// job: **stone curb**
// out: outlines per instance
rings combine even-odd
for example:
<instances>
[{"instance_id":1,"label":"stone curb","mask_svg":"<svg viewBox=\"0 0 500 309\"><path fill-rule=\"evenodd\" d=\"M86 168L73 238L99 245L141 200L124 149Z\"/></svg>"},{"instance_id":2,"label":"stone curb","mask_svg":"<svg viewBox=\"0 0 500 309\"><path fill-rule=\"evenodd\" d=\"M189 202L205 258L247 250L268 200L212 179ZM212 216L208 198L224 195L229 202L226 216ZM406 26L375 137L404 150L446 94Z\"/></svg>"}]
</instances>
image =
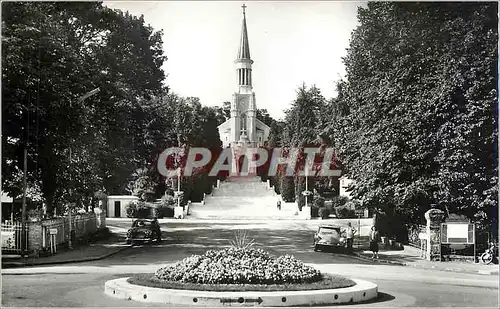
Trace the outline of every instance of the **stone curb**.
<instances>
[{"instance_id":1,"label":"stone curb","mask_svg":"<svg viewBox=\"0 0 500 309\"><path fill-rule=\"evenodd\" d=\"M7 268L19 268L29 266L53 265L62 264L93 261L104 259L120 252L133 246L131 245L126 245L112 252L102 255L96 257L82 258L64 260L56 261L45 261L25 262L27 263L21 262L2 262L2 268L6 269Z\"/></svg>"},{"instance_id":2,"label":"stone curb","mask_svg":"<svg viewBox=\"0 0 500 309\"><path fill-rule=\"evenodd\" d=\"M382 259L374 260L359 253L355 252L355 256L363 260L370 261L375 261L381 263L392 264L401 266L405 266L423 269L427 269L444 271L449 272L455 272L475 274L488 275L498 275L500 270L490 270L492 271L486 270L469 270L461 268L449 268L451 267L444 268L440 268L430 265L429 266L425 265L421 265L415 264L411 262L405 262L391 261L386 259Z\"/></svg>"},{"instance_id":3,"label":"stone curb","mask_svg":"<svg viewBox=\"0 0 500 309\"><path fill-rule=\"evenodd\" d=\"M156 288L134 285L127 282L127 278L120 278L105 282L105 294L115 298L144 302L205 307L235 306L242 307L254 306L277 307L304 306L336 304L351 304L369 301L378 296L378 286L374 283L367 281L356 279L350 279L356 282L355 286L345 288L322 290L288 291L273 291L219 292L186 290L166 289Z\"/></svg>"}]
</instances>

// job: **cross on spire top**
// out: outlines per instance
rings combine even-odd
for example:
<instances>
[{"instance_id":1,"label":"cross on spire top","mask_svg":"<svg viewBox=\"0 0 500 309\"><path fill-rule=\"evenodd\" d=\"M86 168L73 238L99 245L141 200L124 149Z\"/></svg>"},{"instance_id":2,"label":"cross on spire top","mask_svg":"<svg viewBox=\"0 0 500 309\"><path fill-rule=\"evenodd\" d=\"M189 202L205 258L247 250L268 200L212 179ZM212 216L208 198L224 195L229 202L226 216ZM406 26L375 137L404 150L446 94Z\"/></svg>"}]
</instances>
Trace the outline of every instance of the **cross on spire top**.
<instances>
[{"instance_id":1,"label":"cross on spire top","mask_svg":"<svg viewBox=\"0 0 500 309\"><path fill-rule=\"evenodd\" d=\"M245 10L247 6L244 4L242 6L243 10L243 14L245 14Z\"/></svg>"}]
</instances>

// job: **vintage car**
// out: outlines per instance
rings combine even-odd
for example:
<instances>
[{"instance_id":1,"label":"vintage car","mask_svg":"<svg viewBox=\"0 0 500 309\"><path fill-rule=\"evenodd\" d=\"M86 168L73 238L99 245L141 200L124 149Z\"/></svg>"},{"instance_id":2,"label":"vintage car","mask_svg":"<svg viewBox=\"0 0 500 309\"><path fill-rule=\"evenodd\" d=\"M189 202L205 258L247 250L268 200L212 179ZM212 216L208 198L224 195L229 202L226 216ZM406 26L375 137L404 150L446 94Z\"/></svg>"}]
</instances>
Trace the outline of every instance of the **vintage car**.
<instances>
[{"instance_id":1,"label":"vintage car","mask_svg":"<svg viewBox=\"0 0 500 309\"><path fill-rule=\"evenodd\" d=\"M346 241L344 233L344 228L339 225L321 225L318 229L314 236L314 251L318 251L327 248L344 248L346 245Z\"/></svg>"},{"instance_id":2,"label":"vintage car","mask_svg":"<svg viewBox=\"0 0 500 309\"><path fill-rule=\"evenodd\" d=\"M156 219L138 219L133 222L132 227L128 230L127 235L127 243L150 242L154 240L157 242L161 242L161 231L159 223Z\"/></svg>"}]
</instances>

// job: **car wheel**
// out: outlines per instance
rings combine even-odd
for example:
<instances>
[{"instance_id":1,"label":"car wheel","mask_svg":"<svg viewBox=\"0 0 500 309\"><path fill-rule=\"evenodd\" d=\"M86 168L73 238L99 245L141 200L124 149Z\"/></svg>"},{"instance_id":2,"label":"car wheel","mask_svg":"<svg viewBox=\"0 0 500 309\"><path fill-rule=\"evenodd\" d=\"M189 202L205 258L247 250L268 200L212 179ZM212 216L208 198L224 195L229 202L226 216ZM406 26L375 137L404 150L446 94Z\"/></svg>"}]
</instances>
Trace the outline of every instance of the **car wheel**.
<instances>
[{"instance_id":1,"label":"car wheel","mask_svg":"<svg viewBox=\"0 0 500 309\"><path fill-rule=\"evenodd\" d=\"M319 249L319 245L315 245L314 247L314 251L316 252L321 251Z\"/></svg>"}]
</instances>

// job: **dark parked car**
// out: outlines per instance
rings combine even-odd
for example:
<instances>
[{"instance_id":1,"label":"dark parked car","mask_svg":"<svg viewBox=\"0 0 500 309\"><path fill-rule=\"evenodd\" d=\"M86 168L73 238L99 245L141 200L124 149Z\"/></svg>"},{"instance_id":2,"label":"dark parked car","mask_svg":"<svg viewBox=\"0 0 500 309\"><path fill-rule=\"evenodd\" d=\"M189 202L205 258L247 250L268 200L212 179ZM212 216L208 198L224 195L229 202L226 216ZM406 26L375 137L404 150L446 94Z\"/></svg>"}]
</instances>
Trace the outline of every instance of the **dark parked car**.
<instances>
[{"instance_id":1,"label":"dark parked car","mask_svg":"<svg viewBox=\"0 0 500 309\"><path fill-rule=\"evenodd\" d=\"M138 219L133 222L132 227L128 230L127 235L127 243L146 242L150 242L154 240L157 242L161 242L161 231L159 223L156 219Z\"/></svg>"},{"instance_id":2,"label":"dark parked car","mask_svg":"<svg viewBox=\"0 0 500 309\"><path fill-rule=\"evenodd\" d=\"M346 244L346 240L344 236L344 232L342 227L338 225L321 225L318 229L313 238L314 240L314 251L316 251L328 248L344 248Z\"/></svg>"}]
</instances>

